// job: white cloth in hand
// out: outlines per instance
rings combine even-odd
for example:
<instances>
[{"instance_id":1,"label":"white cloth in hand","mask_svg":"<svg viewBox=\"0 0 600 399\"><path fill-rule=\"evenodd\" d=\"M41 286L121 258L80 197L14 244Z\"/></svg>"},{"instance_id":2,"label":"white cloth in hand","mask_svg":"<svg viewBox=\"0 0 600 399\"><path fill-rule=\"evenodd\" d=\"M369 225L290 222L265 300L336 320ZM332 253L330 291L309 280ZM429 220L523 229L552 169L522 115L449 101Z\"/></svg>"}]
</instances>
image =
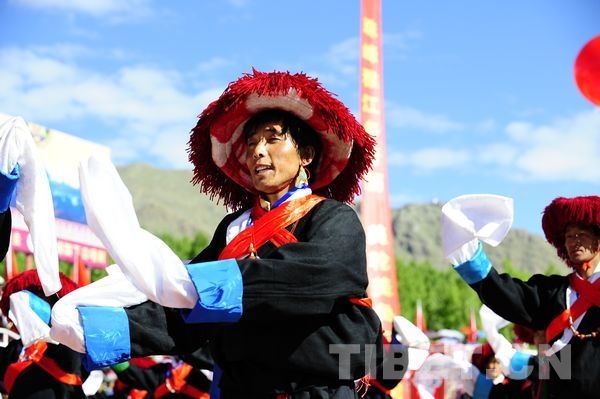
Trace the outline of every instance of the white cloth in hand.
<instances>
[{"instance_id":1,"label":"white cloth in hand","mask_svg":"<svg viewBox=\"0 0 600 399\"><path fill-rule=\"evenodd\" d=\"M434 389L440 386L443 380L450 380L456 382L458 386L461 386L465 393L471 396L473 395L475 384L480 373L477 368L467 361L456 359L444 354L438 353L432 353L425 361L419 370L416 371L413 378L413 382L416 386L422 398L433 398Z\"/></svg>"},{"instance_id":2,"label":"white cloth in hand","mask_svg":"<svg viewBox=\"0 0 600 399\"><path fill-rule=\"evenodd\" d=\"M197 292L181 259L160 239L140 227L130 193L120 178L116 169L109 159L93 156L80 164L80 176L81 188L88 225L105 246L112 257L135 286L147 295L149 299L164 306L176 308L193 308L198 300Z\"/></svg>"},{"instance_id":3,"label":"white cloth in hand","mask_svg":"<svg viewBox=\"0 0 600 399\"><path fill-rule=\"evenodd\" d=\"M393 319L393 327L397 337L397 340L407 347L408 347L408 370L418 370L429 355L430 340L425 333L403 316L395 316Z\"/></svg>"},{"instance_id":4,"label":"white cloth in hand","mask_svg":"<svg viewBox=\"0 0 600 399\"><path fill-rule=\"evenodd\" d=\"M22 215L31 235L34 258L38 275L45 295L49 296L59 291L61 287L59 275L58 256L54 207L49 183L44 165L37 151L36 145L31 132L25 121L20 117L13 117L0 125L0 168L4 174L10 174L18 162L20 169L20 177L17 183L17 187L15 203L17 208Z\"/></svg>"},{"instance_id":5,"label":"white cloth in hand","mask_svg":"<svg viewBox=\"0 0 600 399\"><path fill-rule=\"evenodd\" d=\"M40 318L36 312L30 307L30 294L25 291L20 291L10 295L10 307L8 317L12 320L19 332L23 346L27 347L37 340L43 339L48 340L50 328L46 322Z\"/></svg>"},{"instance_id":6,"label":"white cloth in hand","mask_svg":"<svg viewBox=\"0 0 600 399\"><path fill-rule=\"evenodd\" d=\"M85 381L83 382L82 387L83 391L86 396L90 396L94 395L98 391L102 384L104 380L104 370L92 370L89 374Z\"/></svg>"},{"instance_id":7,"label":"white cloth in hand","mask_svg":"<svg viewBox=\"0 0 600 399\"><path fill-rule=\"evenodd\" d=\"M59 300L52 308L50 336L55 340L78 352L86 353L82 323L77 306L126 307L136 305L148 300L147 296L136 288L122 272L117 265L111 265L106 268L108 275L89 284L72 291Z\"/></svg>"},{"instance_id":8,"label":"white cloth in hand","mask_svg":"<svg viewBox=\"0 0 600 399\"><path fill-rule=\"evenodd\" d=\"M487 305L482 305L479 312L482 324L482 328L486 334L486 338L493 350L495 358L500 362L504 376L510 376L511 372L510 367L510 363L513 356L516 352L512 345L498 330L506 326L511 323L494 313Z\"/></svg>"},{"instance_id":9,"label":"white cloth in hand","mask_svg":"<svg viewBox=\"0 0 600 399\"><path fill-rule=\"evenodd\" d=\"M464 257L473 256L477 248L477 240L480 240L492 246L498 246L511 228L514 217L512 198L489 194L472 194L456 197L442 206L441 229L441 236L444 255L452 264L457 265L471 259Z\"/></svg>"}]
</instances>

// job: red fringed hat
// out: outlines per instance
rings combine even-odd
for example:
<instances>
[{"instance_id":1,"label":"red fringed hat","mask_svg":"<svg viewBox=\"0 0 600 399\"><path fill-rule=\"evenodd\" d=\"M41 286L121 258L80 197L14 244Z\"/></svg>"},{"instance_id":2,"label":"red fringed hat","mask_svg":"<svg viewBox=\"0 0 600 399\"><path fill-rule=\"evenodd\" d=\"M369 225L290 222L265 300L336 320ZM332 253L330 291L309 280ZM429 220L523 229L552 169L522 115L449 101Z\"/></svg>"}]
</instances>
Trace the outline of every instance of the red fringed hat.
<instances>
[{"instance_id":1,"label":"red fringed hat","mask_svg":"<svg viewBox=\"0 0 600 399\"><path fill-rule=\"evenodd\" d=\"M37 271L34 268L29 270L26 270L18 274L7 281L3 289L2 295L0 299L0 309L4 315L7 315L10 307L10 302L9 298L11 294L24 290L27 290L50 303L51 307L61 297L78 288L77 284L60 271L59 275L62 286L61 290L57 292L57 294L50 297L45 296Z\"/></svg>"},{"instance_id":2,"label":"red fringed hat","mask_svg":"<svg viewBox=\"0 0 600 399\"><path fill-rule=\"evenodd\" d=\"M495 357L495 354L489 342L487 342L479 346L474 349L471 358L471 362L481 373L485 374L489 361Z\"/></svg>"},{"instance_id":3,"label":"red fringed hat","mask_svg":"<svg viewBox=\"0 0 600 399\"><path fill-rule=\"evenodd\" d=\"M567 225L575 223L600 228L600 197L596 196L580 196L572 198L559 197L555 199L545 208L542 219L542 227L547 241L556 248L559 257L569 264L569 260L567 251L565 247L565 233Z\"/></svg>"},{"instance_id":4,"label":"red fringed hat","mask_svg":"<svg viewBox=\"0 0 600 399\"><path fill-rule=\"evenodd\" d=\"M535 342L534 340L535 330L523 325L517 324L513 324L513 331L515 335L515 340L519 343L523 343L534 344Z\"/></svg>"},{"instance_id":5,"label":"red fringed hat","mask_svg":"<svg viewBox=\"0 0 600 399\"><path fill-rule=\"evenodd\" d=\"M192 129L188 147L189 159L194 166L193 184L200 184L200 190L212 198L216 197L229 207L235 209L252 205L255 193L245 161L245 140L243 128L248 119L258 112L270 109L280 109L296 115L319 134L322 144L322 154L318 164L315 181L311 186L316 194L350 203L360 191L359 183L369 170L374 159L375 141L355 118L346 106L331 93L321 86L317 80L302 73L276 72L265 73L253 69L252 74L246 74L229 85L218 99L210 104L200 115L196 126Z\"/></svg>"}]
</instances>

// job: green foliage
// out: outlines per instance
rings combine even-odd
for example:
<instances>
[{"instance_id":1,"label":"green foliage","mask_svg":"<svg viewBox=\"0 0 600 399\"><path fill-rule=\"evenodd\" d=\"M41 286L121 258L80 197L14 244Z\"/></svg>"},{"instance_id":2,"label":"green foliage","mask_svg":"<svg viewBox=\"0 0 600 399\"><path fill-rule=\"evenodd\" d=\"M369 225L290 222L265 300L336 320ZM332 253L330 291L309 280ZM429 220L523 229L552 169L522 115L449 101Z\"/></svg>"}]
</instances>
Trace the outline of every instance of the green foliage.
<instances>
[{"instance_id":1,"label":"green foliage","mask_svg":"<svg viewBox=\"0 0 600 399\"><path fill-rule=\"evenodd\" d=\"M556 275L554 274L560 275L564 275L565 273L565 267L564 265L560 266L554 265L556 264L550 264L544 272L544 274L549 275Z\"/></svg>"},{"instance_id":2,"label":"green foliage","mask_svg":"<svg viewBox=\"0 0 600 399\"><path fill-rule=\"evenodd\" d=\"M193 258L208 245L209 241L204 234L198 232L194 238L184 237L176 238L168 234L164 234L161 238L173 251L177 255L183 260L188 260ZM59 270L71 279L73 266L70 262L59 261ZM17 252L16 257L19 272L25 271L26 266L26 254ZM91 268L91 281L95 281L107 275L106 271L101 268ZM6 261L5 259L0 262L0 272L2 276L6 276ZM109 265L115 262L109 258Z\"/></svg>"},{"instance_id":3,"label":"green foliage","mask_svg":"<svg viewBox=\"0 0 600 399\"><path fill-rule=\"evenodd\" d=\"M531 273L525 272L527 271L520 270L515 267L514 266L510 260L504 260L503 264L504 270L504 272L509 274L513 277L519 278L519 279L523 280L527 280L531 277Z\"/></svg>"},{"instance_id":4,"label":"green foliage","mask_svg":"<svg viewBox=\"0 0 600 399\"><path fill-rule=\"evenodd\" d=\"M481 304L477 296L473 291L450 266L445 270L438 270L427 262L418 264L413 261L406 263L401 260L397 260L397 267L399 294L401 305L402 315L413 322L415 317L417 302L421 301L424 315L428 330L438 330L444 328L461 330L469 324L471 310L477 311Z\"/></svg>"},{"instance_id":5,"label":"green foliage","mask_svg":"<svg viewBox=\"0 0 600 399\"><path fill-rule=\"evenodd\" d=\"M193 258L203 249L208 245L208 240L204 234L198 233L192 238L187 237L175 238L167 232L160 237L182 260L189 260Z\"/></svg>"}]
</instances>

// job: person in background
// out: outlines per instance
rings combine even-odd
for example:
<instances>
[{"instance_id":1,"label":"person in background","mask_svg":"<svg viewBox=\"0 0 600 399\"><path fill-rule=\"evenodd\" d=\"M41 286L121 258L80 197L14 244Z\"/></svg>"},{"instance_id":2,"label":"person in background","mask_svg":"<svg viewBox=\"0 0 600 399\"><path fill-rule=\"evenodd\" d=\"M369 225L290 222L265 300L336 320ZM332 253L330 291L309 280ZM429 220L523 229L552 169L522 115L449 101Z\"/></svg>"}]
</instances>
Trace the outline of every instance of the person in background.
<instances>
[{"instance_id":1,"label":"person in background","mask_svg":"<svg viewBox=\"0 0 600 399\"><path fill-rule=\"evenodd\" d=\"M80 354L63 345L47 340L48 335L51 307L59 297L63 296L76 288L76 284L65 275L60 273L62 287L57 296L45 297L37 272L32 269L20 273L7 281L4 292L0 300L0 310L11 319L21 339L12 341L12 358L4 358L6 368L2 376L6 392L10 398L31 399L78 399L86 397L83 384L89 374L82 367ZM96 379L96 372L90 382ZM96 390L90 389L89 393Z\"/></svg>"},{"instance_id":2,"label":"person in background","mask_svg":"<svg viewBox=\"0 0 600 399\"><path fill-rule=\"evenodd\" d=\"M209 245L187 264L166 262L166 252L155 258L160 242L139 227L130 196L111 163L92 159L82 169L82 188L88 222L126 275L150 300L130 306L120 307L83 306L65 297L64 308L54 308L52 337L84 353L90 367L102 367L142 355L190 353L207 344L215 362L211 397L232 398L356 398L355 381L367 377L371 363L377 368L382 356L382 326L365 293L368 284L364 230L355 211L348 204L360 191L360 182L373 163L375 142L347 108L316 80L302 73L252 71L230 84L221 96L202 112L189 140L189 158L195 167L193 181L206 194L221 201L232 211L220 222ZM113 345L107 347L104 333L123 338ZM120 245L128 237L135 237L135 246ZM82 288L92 296L95 284ZM113 328L105 329L110 318Z\"/></svg>"},{"instance_id":3,"label":"person in background","mask_svg":"<svg viewBox=\"0 0 600 399\"><path fill-rule=\"evenodd\" d=\"M182 358L174 357L169 357L160 361L154 358L137 358L112 366L118 377L118 382L126 389L130 388L149 393L148 397L155 399L183 399L187 398L208 399L211 385L213 363L209 353L204 348Z\"/></svg>"},{"instance_id":4,"label":"person in background","mask_svg":"<svg viewBox=\"0 0 600 399\"><path fill-rule=\"evenodd\" d=\"M600 365L596 360L599 354L600 304L598 297L600 250L600 196L557 197L545 208L542 218L542 227L547 241L556 248L557 254L572 271L567 275L534 275L526 281L496 271L486 255L478 233L469 238L464 235L465 220L479 232L494 230L493 226L510 225L505 219L495 219L498 214L496 206L506 202L501 198L476 195L460 197L451 201L442 208L444 229L442 234L447 256L454 268L478 295L482 302L504 319L537 330L546 330L546 343L540 359L540 378L541 388L549 398L596 398L600 389ZM513 364L516 369L527 367L530 358L522 357L519 365ZM467 239L456 240L457 235ZM502 239L493 241L496 246Z\"/></svg>"}]
</instances>

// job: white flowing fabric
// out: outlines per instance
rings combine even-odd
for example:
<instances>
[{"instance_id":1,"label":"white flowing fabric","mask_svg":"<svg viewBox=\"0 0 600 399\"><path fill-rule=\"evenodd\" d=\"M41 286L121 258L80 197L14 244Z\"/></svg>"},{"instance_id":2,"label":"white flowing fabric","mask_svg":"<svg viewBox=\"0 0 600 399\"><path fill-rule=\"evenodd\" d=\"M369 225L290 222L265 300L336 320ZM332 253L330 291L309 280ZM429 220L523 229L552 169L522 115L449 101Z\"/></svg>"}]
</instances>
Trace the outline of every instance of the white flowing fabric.
<instances>
[{"instance_id":1,"label":"white flowing fabric","mask_svg":"<svg viewBox=\"0 0 600 399\"><path fill-rule=\"evenodd\" d=\"M9 174L18 162L21 174L17 183L16 202L16 207L22 215L31 235L33 247L33 253L37 271L45 295L49 296L57 292L61 289L59 274L57 244L53 202L49 183L44 165L37 152L37 148L30 130L23 118L19 117L13 117L0 125L0 165L3 173Z\"/></svg>"},{"instance_id":2,"label":"white flowing fabric","mask_svg":"<svg viewBox=\"0 0 600 399\"><path fill-rule=\"evenodd\" d=\"M402 316L395 316L393 319L393 326L397 336L397 340L408 347L408 370L418 370L429 355L430 339L418 327Z\"/></svg>"},{"instance_id":3,"label":"white flowing fabric","mask_svg":"<svg viewBox=\"0 0 600 399\"><path fill-rule=\"evenodd\" d=\"M498 330L510 324L509 322L498 315L485 305L482 305L479 311L483 329L486 335L487 340L493 349L495 358L500 362L502 368L503 374L510 377L510 360L517 351L512 345Z\"/></svg>"},{"instance_id":4,"label":"white flowing fabric","mask_svg":"<svg viewBox=\"0 0 600 399\"><path fill-rule=\"evenodd\" d=\"M148 300L147 296L138 290L123 273L117 265L111 265L106 268L108 275L89 284L72 291L60 299L52 308L50 335L53 339L65 345L78 352L86 353L83 331L77 306L125 307L139 304Z\"/></svg>"},{"instance_id":5,"label":"white flowing fabric","mask_svg":"<svg viewBox=\"0 0 600 399\"><path fill-rule=\"evenodd\" d=\"M92 370L89 374L85 381L83 382L82 387L83 391L86 396L91 396L95 394L99 389L104 379L104 374L103 370Z\"/></svg>"},{"instance_id":6,"label":"white flowing fabric","mask_svg":"<svg viewBox=\"0 0 600 399\"><path fill-rule=\"evenodd\" d=\"M41 319L32 309L30 305L30 297L28 292L20 291L10 295L10 307L8 317L13 321L19 332L23 346L27 347L37 340L42 339L49 341L49 332L50 328L46 322Z\"/></svg>"},{"instance_id":7,"label":"white flowing fabric","mask_svg":"<svg viewBox=\"0 0 600 399\"><path fill-rule=\"evenodd\" d=\"M6 328L2 327L0 329L0 347L5 348L7 347L10 339L20 339L20 335L17 333Z\"/></svg>"},{"instance_id":8,"label":"white flowing fabric","mask_svg":"<svg viewBox=\"0 0 600 399\"><path fill-rule=\"evenodd\" d=\"M449 201L442 206L441 229L441 236L444 255L452 264L457 265L469 260L474 254L477 248L477 239L495 247L500 244L510 229L514 218L513 203L512 198L489 194L470 194L457 197Z\"/></svg>"},{"instance_id":9,"label":"white flowing fabric","mask_svg":"<svg viewBox=\"0 0 600 399\"><path fill-rule=\"evenodd\" d=\"M164 306L176 308L193 308L198 300L197 292L181 259L160 239L140 227L130 193L120 178L116 169L109 159L93 156L80 164L80 175L81 187L88 225L105 246L112 257L135 286L151 300Z\"/></svg>"},{"instance_id":10,"label":"white flowing fabric","mask_svg":"<svg viewBox=\"0 0 600 399\"><path fill-rule=\"evenodd\" d=\"M459 383L459 385L469 396L473 395L475 383L480 373L470 362L455 359L447 355L439 353L434 353L427 358L419 370L416 371L412 380L419 392L421 399L434 399L433 393L443 380L451 380Z\"/></svg>"}]
</instances>

